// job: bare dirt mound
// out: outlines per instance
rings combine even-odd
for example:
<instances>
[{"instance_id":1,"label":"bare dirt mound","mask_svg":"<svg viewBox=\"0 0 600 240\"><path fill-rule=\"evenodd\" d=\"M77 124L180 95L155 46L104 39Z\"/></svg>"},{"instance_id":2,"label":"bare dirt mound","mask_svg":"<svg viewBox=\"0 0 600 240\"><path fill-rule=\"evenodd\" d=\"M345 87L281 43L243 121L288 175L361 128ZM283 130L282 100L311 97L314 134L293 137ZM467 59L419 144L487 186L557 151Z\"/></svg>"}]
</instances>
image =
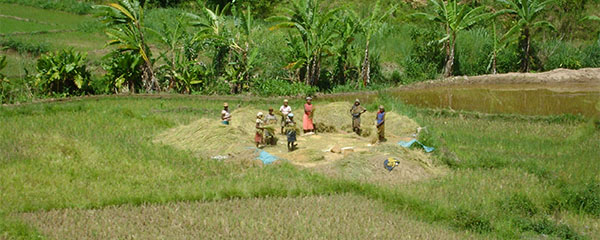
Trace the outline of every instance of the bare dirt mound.
<instances>
[{"instance_id":1,"label":"bare dirt mound","mask_svg":"<svg viewBox=\"0 0 600 240\"><path fill-rule=\"evenodd\" d=\"M503 84L580 84L593 87L594 85L600 92L600 68L586 68L577 70L565 69L561 68L546 72L536 73L516 73L494 74L474 76L459 76L448 78L441 80L432 80L414 84L406 87L409 88L419 88L440 85L447 85L460 84L460 85Z\"/></svg>"},{"instance_id":2,"label":"bare dirt mound","mask_svg":"<svg viewBox=\"0 0 600 240\"><path fill-rule=\"evenodd\" d=\"M342 102L336 102L324 105L316 105L315 122L322 127L326 126L329 132L313 134L299 134L297 143L299 148L292 152L288 152L285 135L277 134L278 142L273 146L267 146L262 149L278 158L296 165L313 169L331 176L371 182L394 182L399 183L427 178L439 172L432 163L429 155L417 149L406 149L396 144L402 137L410 136L419 127L417 123L405 116L390 112L386 116L386 135L388 142L374 145L372 141L376 133L374 125L375 113L368 112L363 115L363 123L364 133L362 137L350 132L351 118L349 111L351 104ZM259 152L254 147L255 120L258 109L248 108L240 108L232 113L232 124L228 126L222 124L216 119L201 119L186 125L179 126L168 130L156 136L154 142L169 145L184 150L192 151L202 158L211 158L228 161L241 161L250 167L261 163L254 160ZM393 171L389 172L383 168L383 161L388 157L394 157L400 160L402 164ZM279 132L279 124L270 126Z\"/></svg>"}]
</instances>

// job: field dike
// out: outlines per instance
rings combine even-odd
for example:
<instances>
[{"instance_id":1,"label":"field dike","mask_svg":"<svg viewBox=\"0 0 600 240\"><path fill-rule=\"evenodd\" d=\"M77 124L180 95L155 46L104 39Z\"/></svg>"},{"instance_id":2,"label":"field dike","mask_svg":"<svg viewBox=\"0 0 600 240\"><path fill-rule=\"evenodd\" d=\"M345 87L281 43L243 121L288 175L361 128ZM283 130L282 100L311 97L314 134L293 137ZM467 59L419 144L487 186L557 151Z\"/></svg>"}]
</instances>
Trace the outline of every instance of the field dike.
<instances>
[{"instance_id":1,"label":"field dike","mask_svg":"<svg viewBox=\"0 0 600 240\"><path fill-rule=\"evenodd\" d=\"M362 115L363 132L361 137L351 132L351 118L349 111L351 104L344 102L336 102L323 105L315 105L316 109L314 119L315 124L320 131L316 134L298 134L298 149L288 153L285 135L279 134L279 125L270 126L277 131L278 143L274 146L266 146L263 150L283 160L299 166L305 167L330 176L375 183L394 184L424 179L444 171L432 163L431 157L420 149L406 149L396 144L400 140L405 140L413 134L419 126L416 122L405 116L389 111L386 116L386 137L389 141L382 143L376 143L375 112L368 112ZM175 127L157 135L154 142L193 152L200 158L215 159L252 166L262 165L262 161L256 160L258 152L254 147L255 116L260 111L265 113L268 111L251 108L240 108L233 111L231 125L227 126L220 123L219 119L200 119L189 124ZM383 161L390 156L400 160L400 165L390 172L383 168ZM297 122L301 127L302 109L294 111Z\"/></svg>"}]
</instances>

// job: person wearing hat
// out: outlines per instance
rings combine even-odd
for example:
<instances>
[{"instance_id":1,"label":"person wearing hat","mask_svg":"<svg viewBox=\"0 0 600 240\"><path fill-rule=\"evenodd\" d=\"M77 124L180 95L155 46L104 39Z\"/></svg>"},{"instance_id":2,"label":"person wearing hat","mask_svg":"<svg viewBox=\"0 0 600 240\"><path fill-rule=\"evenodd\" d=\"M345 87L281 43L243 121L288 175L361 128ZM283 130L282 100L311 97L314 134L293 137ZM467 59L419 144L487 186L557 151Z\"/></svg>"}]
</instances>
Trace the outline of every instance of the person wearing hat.
<instances>
[{"instance_id":1,"label":"person wearing hat","mask_svg":"<svg viewBox=\"0 0 600 240\"><path fill-rule=\"evenodd\" d=\"M286 99L284 99L283 104L280 108L279 110L281 114L282 117L281 122L281 134L284 134L284 129L286 122L288 116L292 111L291 107L288 104L288 100Z\"/></svg>"},{"instance_id":2,"label":"person wearing hat","mask_svg":"<svg viewBox=\"0 0 600 240\"><path fill-rule=\"evenodd\" d=\"M350 110L350 112L352 116L352 127L354 132L359 135L361 134L361 127L360 129L361 120L360 115L367 111L365 108L360 105L360 103L359 99L356 99L354 104Z\"/></svg>"},{"instance_id":3,"label":"person wearing hat","mask_svg":"<svg viewBox=\"0 0 600 240\"><path fill-rule=\"evenodd\" d=\"M378 137L379 142L383 142L386 141L385 136L385 110L383 105L380 105L379 107L379 111L377 112L376 117Z\"/></svg>"},{"instance_id":4,"label":"person wearing hat","mask_svg":"<svg viewBox=\"0 0 600 240\"><path fill-rule=\"evenodd\" d=\"M228 108L228 104L226 101L223 106L224 108L221 112L221 119L223 124L228 125L230 124L231 119L231 115Z\"/></svg>"},{"instance_id":5,"label":"person wearing hat","mask_svg":"<svg viewBox=\"0 0 600 240\"><path fill-rule=\"evenodd\" d=\"M274 128L266 128L264 132L265 134L265 143L272 145L276 145L277 138L276 140L274 130ZM272 106L271 108L270 106L268 113L269 114L266 114L264 123L267 125L273 126L277 124L277 117L274 115Z\"/></svg>"},{"instance_id":6,"label":"person wearing hat","mask_svg":"<svg viewBox=\"0 0 600 240\"><path fill-rule=\"evenodd\" d=\"M256 145L257 149L261 143L262 145L263 139L263 133L264 129L263 125L264 123L262 119L263 118L263 114L262 112L258 112L256 119L256 126L255 124L256 131L254 140L255 140Z\"/></svg>"},{"instance_id":7,"label":"person wearing hat","mask_svg":"<svg viewBox=\"0 0 600 240\"><path fill-rule=\"evenodd\" d=\"M287 140L287 143L288 151L292 151L297 147L296 140L296 124L294 120L294 115L293 113L289 113L285 124Z\"/></svg>"},{"instance_id":8,"label":"person wearing hat","mask_svg":"<svg viewBox=\"0 0 600 240\"><path fill-rule=\"evenodd\" d=\"M304 104L303 129L305 133L314 131L313 119L314 107L311 102L312 98L307 96L306 100L306 104Z\"/></svg>"}]
</instances>

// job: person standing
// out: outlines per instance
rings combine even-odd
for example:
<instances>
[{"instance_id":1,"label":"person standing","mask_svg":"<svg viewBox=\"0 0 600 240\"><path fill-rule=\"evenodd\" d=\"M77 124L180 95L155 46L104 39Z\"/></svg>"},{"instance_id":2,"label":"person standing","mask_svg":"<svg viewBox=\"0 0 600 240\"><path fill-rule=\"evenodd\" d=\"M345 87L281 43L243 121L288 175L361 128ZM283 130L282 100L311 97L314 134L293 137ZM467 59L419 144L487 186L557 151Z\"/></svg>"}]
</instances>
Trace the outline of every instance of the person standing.
<instances>
[{"instance_id":1,"label":"person standing","mask_svg":"<svg viewBox=\"0 0 600 240\"><path fill-rule=\"evenodd\" d=\"M231 115L228 108L228 104L226 101L223 106L224 108L221 112L221 119L223 124L228 125L230 124L231 119Z\"/></svg>"},{"instance_id":2,"label":"person standing","mask_svg":"<svg viewBox=\"0 0 600 240\"><path fill-rule=\"evenodd\" d=\"M256 145L257 149L262 142L263 140L263 133L264 129L263 125L264 123L262 119L263 118L263 114L264 113L260 112L257 114L256 121L256 126L255 124L256 131L254 140L255 140Z\"/></svg>"},{"instance_id":3,"label":"person standing","mask_svg":"<svg viewBox=\"0 0 600 240\"><path fill-rule=\"evenodd\" d=\"M288 117L288 116L292 111L291 107L288 104L288 100L286 99L284 99L283 104L280 108L279 110L282 115L281 124L281 134L284 134L284 129L286 121Z\"/></svg>"},{"instance_id":4,"label":"person standing","mask_svg":"<svg viewBox=\"0 0 600 240\"><path fill-rule=\"evenodd\" d=\"M352 127L354 132L359 135L361 134L361 125L360 127L361 121L361 117L360 119L362 113L366 112L366 109L360 105L360 103L359 99L356 99L354 104L350 110L350 112L352 116Z\"/></svg>"},{"instance_id":5,"label":"person standing","mask_svg":"<svg viewBox=\"0 0 600 240\"><path fill-rule=\"evenodd\" d=\"M385 136L385 113L386 113L383 105L379 105L379 110L376 115L377 129L378 134L378 138L379 142L383 142L386 141Z\"/></svg>"},{"instance_id":6,"label":"person standing","mask_svg":"<svg viewBox=\"0 0 600 240\"><path fill-rule=\"evenodd\" d=\"M286 121L285 126L286 130L287 142L288 151L292 151L297 147L296 140L296 124L293 117L294 117L293 113L290 113Z\"/></svg>"},{"instance_id":7,"label":"person standing","mask_svg":"<svg viewBox=\"0 0 600 240\"><path fill-rule=\"evenodd\" d=\"M311 102L312 98L307 96L306 101L306 102L304 105L303 127L304 133L311 132L315 131L314 130L313 119L314 107Z\"/></svg>"},{"instance_id":8,"label":"person standing","mask_svg":"<svg viewBox=\"0 0 600 240\"><path fill-rule=\"evenodd\" d=\"M273 109L274 108L270 107L268 113L265 117L264 125L269 125L269 128L265 128L264 130L265 138L265 143L268 144L272 145L276 145L275 131L272 127L276 125L277 123L277 118L273 113Z\"/></svg>"}]
</instances>

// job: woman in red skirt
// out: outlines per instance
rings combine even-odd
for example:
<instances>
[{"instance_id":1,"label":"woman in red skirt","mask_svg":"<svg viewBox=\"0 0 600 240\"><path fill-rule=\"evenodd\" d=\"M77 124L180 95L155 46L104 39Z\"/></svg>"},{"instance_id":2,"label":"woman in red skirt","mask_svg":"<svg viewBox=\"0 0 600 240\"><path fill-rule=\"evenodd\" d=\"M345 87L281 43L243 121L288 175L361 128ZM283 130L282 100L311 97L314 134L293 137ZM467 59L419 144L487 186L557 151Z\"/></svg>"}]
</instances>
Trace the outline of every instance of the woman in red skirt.
<instances>
[{"instance_id":1,"label":"woman in red skirt","mask_svg":"<svg viewBox=\"0 0 600 240\"><path fill-rule=\"evenodd\" d=\"M314 132L313 117L314 107L311 102L312 98L307 96L306 100L306 104L304 104L303 126L304 133L310 132Z\"/></svg>"}]
</instances>

